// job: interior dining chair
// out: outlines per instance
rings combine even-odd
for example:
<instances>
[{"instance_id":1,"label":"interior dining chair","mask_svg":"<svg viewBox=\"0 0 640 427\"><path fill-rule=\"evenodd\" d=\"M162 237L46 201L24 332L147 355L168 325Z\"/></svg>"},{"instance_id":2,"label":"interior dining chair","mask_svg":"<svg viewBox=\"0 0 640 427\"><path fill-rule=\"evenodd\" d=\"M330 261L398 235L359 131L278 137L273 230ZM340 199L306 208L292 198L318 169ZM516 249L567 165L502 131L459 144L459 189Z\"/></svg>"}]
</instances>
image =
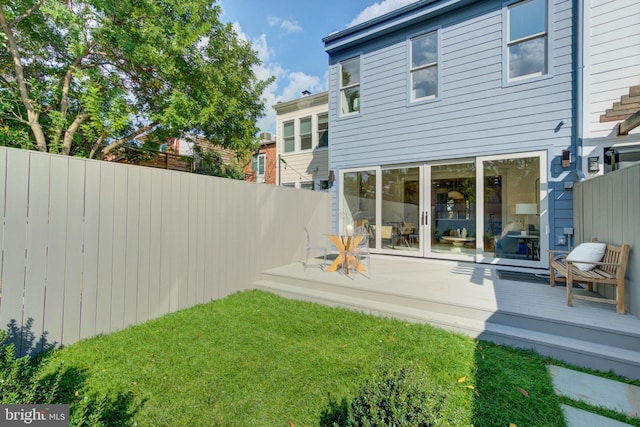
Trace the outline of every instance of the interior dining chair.
<instances>
[{"instance_id":1,"label":"interior dining chair","mask_svg":"<svg viewBox=\"0 0 640 427\"><path fill-rule=\"evenodd\" d=\"M327 249L323 247L313 247L311 244L310 235L308 230L306 226L304 227L306 242L306 256L304 264L304 270L306 271L310 255L313 252L319 253L322 252L323 254L323 263L319 266L323 271L327 262Z\"/></svg>"},{"instance_id":2,"label":"interior dining chair","mask_svg":"<svg viewBox=\"0 0 640 427\"><path fill-rule=\"evenodd\" d=\"M356 259L356 265L359 265L366 261L365 267L366 269L364 273L365 276L370 277L370 269L371 267L369 245L369 238L370 236L368 230L364 227L360 226L356 228L354 235L357 236L363 236L363 238L355 248L354 250Z\"/></svg>"}]
</instances>

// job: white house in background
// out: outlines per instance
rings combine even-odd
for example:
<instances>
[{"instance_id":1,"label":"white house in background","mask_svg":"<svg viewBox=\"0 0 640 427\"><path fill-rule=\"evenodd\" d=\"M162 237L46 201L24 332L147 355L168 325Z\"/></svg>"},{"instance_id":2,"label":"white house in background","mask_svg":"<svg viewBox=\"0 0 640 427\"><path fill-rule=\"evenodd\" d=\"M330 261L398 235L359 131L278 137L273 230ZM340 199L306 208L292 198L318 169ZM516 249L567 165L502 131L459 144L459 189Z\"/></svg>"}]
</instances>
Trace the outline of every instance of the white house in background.
<instances>
[{"instance_id":1,"label":"white house in background","mask_svg":"<svg viewBox=\"0 0 640 427\"><path fill-rule=\"evenodd\" d=\"M302 97L291 101L281 102L273 106L277 114L277 132L276 145L279 158L278 167L279 185L314 190L325 190L329 188L328 154L328 95L327 91L316 94L311 94L305 90Z\"/></svg>"},{"instance_id":2,"label":"white house in background","mask_svg":"<svg viewBox=\"0 0 640 427\"><path fill-rule=\"evenodd\" d=\"M579 68L578 93L583 95L583 100L578 102L577 120L583 119L578 125L582 140L581 155L581 168L586 177L603 174L640 161L640 3L636 0L585 0L577 3L584 17L581 38L582 44L577 50L583 66Z\"/></svg>"}]
</instances>

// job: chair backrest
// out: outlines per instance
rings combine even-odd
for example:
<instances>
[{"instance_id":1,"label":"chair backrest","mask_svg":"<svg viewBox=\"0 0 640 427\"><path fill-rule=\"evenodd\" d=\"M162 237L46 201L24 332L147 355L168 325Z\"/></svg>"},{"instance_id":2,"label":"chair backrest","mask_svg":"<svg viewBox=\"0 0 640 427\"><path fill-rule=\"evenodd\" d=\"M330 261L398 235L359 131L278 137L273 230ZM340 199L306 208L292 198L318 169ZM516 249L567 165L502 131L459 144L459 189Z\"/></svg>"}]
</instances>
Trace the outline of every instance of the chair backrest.
<instances>
[{"instance_id":1,"label":"chair backrest","mask_svg":"<svg viewBox=\"0 0 640 427\"><path fill-rule=\"evenodd\" d=\"M362 226L358 226L355 231L354 234L356 236L362 236L363 238L359 243L357 246L360 247L368 247L368 242L369 234L368 230L364 227Z\"/></svg>"},{"instance_id":2,"label":"chair backrest","mask_svg":"<svg viewBox=\"0 0 640 427\"><path fill-rule=\"evenodd\" d=\"M393 238L393 226L389 225L383 225L381 228L381 238L384 239L389 239Z\"/></svg>"},{"instance_id":3,"label":"chair backrest","mask_svg":"<svg viewBox=\"0 0 640 427\"><path fill-rule=\"evenodd\" d=\"M311 246L310 241L310 235L308 230L306 226L304 227L306 242L306 247L309 248Z\"/></svg>"}]
</instances>

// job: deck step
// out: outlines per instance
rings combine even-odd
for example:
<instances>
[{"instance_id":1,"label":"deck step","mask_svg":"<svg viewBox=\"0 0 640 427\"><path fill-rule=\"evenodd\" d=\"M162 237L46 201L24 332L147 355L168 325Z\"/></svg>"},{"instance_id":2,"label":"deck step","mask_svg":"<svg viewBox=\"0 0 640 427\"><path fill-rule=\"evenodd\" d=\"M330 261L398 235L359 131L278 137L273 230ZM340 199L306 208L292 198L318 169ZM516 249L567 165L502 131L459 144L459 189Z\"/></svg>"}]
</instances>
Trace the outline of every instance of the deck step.
<instances>
[{"instance_id":1,"label":"deck step","mask_svg":"<svg viewBox=\"0 0 640 427\"><path fill-rule=\"evenodd\" d=\"M547 333L551 332L556 336L596 343L634 352L640 352L640 329L633 331L622 331L583 322L573 322L568 319L551 319L546 317L519 312L515 310L489 309L462 303L455 300L442 300L432 296L423 296L402 294L389 290L372 290L345 277L338 278L342 280L321 281L312 277L288 276L277 273L263 272L262 276L263 280L286 284L302 289L323 291L342 296L349 296L365 299L368 304L392 304L402 307L403 312L411 308L422 311L453 315L457 317L500 325L515 327L534 332Z\"/></svg>"},{"instance_id":2,"label":"deck step","mask_svg":"<svg viewBox=\"0 0 640 427\"><path fill-rule=\"evenodd\" d=\"M543 327L543 319L535 319L537 330L528 329L525 322L518 323L514 326L504 323L511 319L505 315L497 316L484 310L473 310L468 307L443 308L443 304L423 302L421 306L414 301L405 301L401 298L392 298L388 295L384 296L374 292L354 292L343 286L321 286L316 283L304 284L283 283L267 276L253 284L255 288L265 290L288 298L309 301L335 307L342 307L365 313L386 316L414 322L427 323L440 328L485 340L523 348L534 348L538 353L579 365L603 371L612 370L619 374L631 378L640 379L640 352L590 340L580 339L549 333L558 329L554 322ZM493 319L498 319L501 323L496 323Z\"/></svg>"}]
</instances>

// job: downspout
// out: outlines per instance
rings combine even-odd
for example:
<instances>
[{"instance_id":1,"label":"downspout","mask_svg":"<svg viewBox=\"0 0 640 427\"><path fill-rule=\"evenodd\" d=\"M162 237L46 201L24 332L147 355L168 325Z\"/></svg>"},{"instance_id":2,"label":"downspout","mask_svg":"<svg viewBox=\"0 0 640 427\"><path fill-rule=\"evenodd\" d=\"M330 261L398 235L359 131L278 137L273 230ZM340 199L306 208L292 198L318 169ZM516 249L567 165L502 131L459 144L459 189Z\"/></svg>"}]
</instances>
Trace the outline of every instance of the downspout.
<instances>
[{"instance_id":1,"label":"downspout","mask_svg":"<svg viewBox=\"0 0 640 427\"><path fill-rule=\"evenodd\" d=\"M585 177L582 166L583 160L583 140L584 110L583 106L584 94L584 44L584 0L577 0L576 33L577 42L576 45L576 95L575 121L576 125L575 140L576 153L575 172L577 180L582 181Z\"/></svg>"}]
</instances>

